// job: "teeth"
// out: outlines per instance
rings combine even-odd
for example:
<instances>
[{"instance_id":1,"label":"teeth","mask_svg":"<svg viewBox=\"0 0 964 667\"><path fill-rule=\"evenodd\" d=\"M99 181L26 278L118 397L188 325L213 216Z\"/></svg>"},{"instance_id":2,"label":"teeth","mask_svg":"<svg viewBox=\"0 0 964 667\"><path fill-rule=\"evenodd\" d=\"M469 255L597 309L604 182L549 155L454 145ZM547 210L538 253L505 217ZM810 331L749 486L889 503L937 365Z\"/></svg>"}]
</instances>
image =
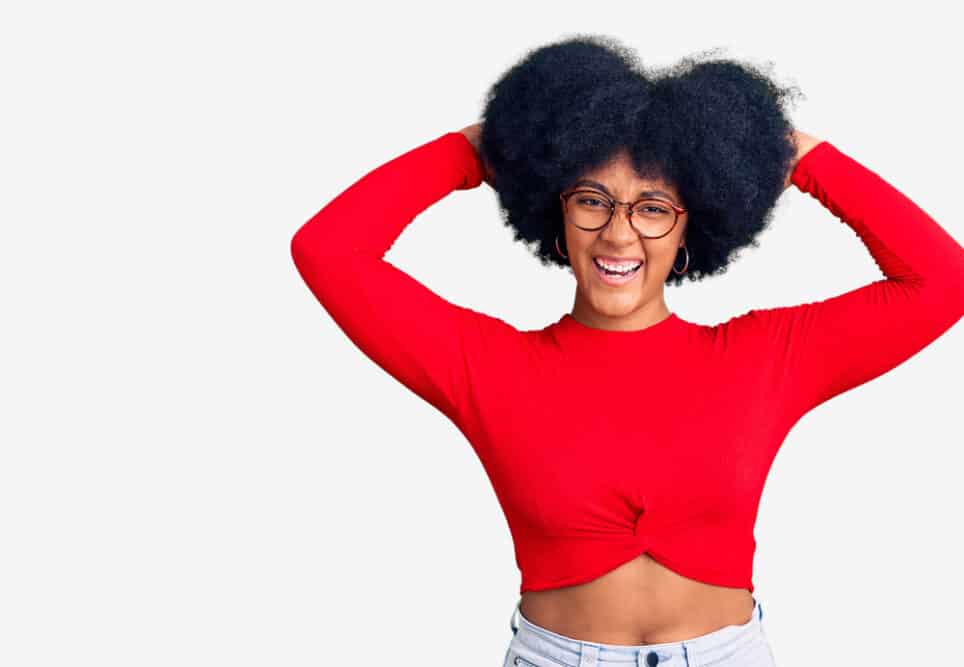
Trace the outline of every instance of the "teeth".
<instances>
[{"instance_id":1,"label":"teeth","mask_svg":"<svg viewBox=\"0 0 964 667\"><path fill-rule=\"evenodd\" d=\"M595 261L601 266L609 270L623 272L634 269L642 263L638 261L629 263L613 264L602 260L596 257Z\"/></svg>"}]
</instances>

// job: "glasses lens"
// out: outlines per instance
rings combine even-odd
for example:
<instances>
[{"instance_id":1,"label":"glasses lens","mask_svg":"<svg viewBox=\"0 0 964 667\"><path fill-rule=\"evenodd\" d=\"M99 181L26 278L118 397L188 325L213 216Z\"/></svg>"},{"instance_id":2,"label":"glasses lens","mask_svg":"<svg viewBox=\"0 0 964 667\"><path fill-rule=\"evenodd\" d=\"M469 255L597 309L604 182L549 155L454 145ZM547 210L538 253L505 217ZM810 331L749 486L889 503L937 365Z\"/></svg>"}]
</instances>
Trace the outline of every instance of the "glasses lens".
<instances>
[{"instance_id":1,"label":"glasses lens","mask_svg":"<svg viewBox=\"0 0 964 667\"><path fill-rule=\"evenodd\" d=\"M600 229L607 224L611 210L611 201L602 194L591 191L577 191L567 199L569 219L575 226L588 230ZM650 199L637 201L633 207L632 222L637 231L648 237L658 237L666 234L672 227L676 219L676 213L666 202L656 199Z\"/></svg>"},{"instance_id":2,"label":"glasses lens","mask_svg":"<svg viewBox=\"0 0 964 667\"><path fill-rule=\"evenodd\" d=\"M568 212L572 223L584 229L597 229L605 226L611 214L611 202L603 196L597 193L589 191L577 191L567 198Z\"/></svg>"},{"instance_id":3,"label":"glasses lens","mask_svg":"<svg viewBox=\"0 0 964 667\"><path fill-rule=\"evenodd\" d=\"M643 200L635 204L632 217L633 225L644 235L648 237L658 237L667 233L672 227L676 219L676 214L673 208L663 201L659 200Z\"/></svg>"}]
</instances>

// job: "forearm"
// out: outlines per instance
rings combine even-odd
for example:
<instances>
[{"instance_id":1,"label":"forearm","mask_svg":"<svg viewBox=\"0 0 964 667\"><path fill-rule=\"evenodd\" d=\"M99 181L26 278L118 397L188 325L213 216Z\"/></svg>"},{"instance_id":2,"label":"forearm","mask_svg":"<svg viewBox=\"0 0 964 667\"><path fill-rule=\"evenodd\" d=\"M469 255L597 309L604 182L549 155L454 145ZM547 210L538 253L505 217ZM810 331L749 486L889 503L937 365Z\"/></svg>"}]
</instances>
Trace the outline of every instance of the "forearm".
<instances>
[{"instance_id":1,"label":"forearm","mask_svg":"<svg viewBox=\"0 0 964 667\"><path fill-rule=\"evenodd\" d=\"M824 140L812 148L793 170L792 183L813 197L856 233L885 277L821 301L761 311L755 317L763 325L774 357L778 359L784 388L776 393L784 395L789 409L799 415L834 396L874 378L906 361L949 329L964 313L964 248L913 200L872 170Z\"/></svg>"},{"instance_id":2,"label":"forearm","mask_svg":"<svg viewBox=\"0 0 964 667\"><path fill-rule=\"evenodd\" d=\"M482 177L474 150L464 136L449 132L419 146L371 170L327 204L296 232L290 244L292 258L307 286L336 323L365 355L417 394L454 420L460 419L467 389L465 357L471 353L468 340L475 324L471 311L449 302L382 257L415 216L456 189L467 189L479 186Z\"/></svg>"}]
</instances>

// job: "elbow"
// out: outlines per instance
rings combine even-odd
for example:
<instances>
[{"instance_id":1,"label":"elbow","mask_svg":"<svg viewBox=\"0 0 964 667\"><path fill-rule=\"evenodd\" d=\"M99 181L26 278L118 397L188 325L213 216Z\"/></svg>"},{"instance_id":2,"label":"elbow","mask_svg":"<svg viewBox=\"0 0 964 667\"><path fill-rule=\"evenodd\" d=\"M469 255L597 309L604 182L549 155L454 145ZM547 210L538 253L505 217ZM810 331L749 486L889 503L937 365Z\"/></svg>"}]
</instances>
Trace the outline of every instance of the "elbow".
<instances>
[{"instance_id":1,"label":"elbow","mask_svg":"<svg viewBox=\"0 0 964 667\"><path fill-rule=\"evenodd\" d=\"M964 251L957 254L958 262L948 263L946 269L941 276L936 276L930 280L930 288L941 294L935 294L935 298L938 302L943 301L946 307L957 320L964 314Z\"/></svg>"},{"instance_id":2,"label":"elbow","mask_svg":"<svg viewBox=\"0 0 964 667\"><path fill-rule=\"evenodd\" d=\"M964 314L964 275L947 276L947 280L940 280L932 279L923 283L919 288L919 292L924 298L927 310L935 315L945 326L957 322Z\"/></svg>"},{"instance_id":3,"label":"elbow","mask_svg":"<svg viewBox=\"0 0 964 667\"><path fill-rule=\"evenodd\" d=\"M289 244L289 255L297 270L309 285L318 283L324 267L330 263L319 258L319 248L324 247L311 232L310 227L306 224L299 229L291 238Z\"/></svg>"},{"instance_id":4,"label":"elbow","mask_svg":"<svg viewBox=\"0 0 964 667\"><path fill-rule=\"evenodd\" d=\"M299 274L319 300L324 301L332 286L338 282L333 278L337 275L347 276L353 274L360 274L360 269L350 265L356 260L357 254L333 252L329 248L334 244L328 243L324 235L318 235L318 229L307 223L299 229L291 238L289 244L289 254Z\"/></svg>"},{"instance_id":5,"label":"elbow","mask_svg":"<svg viewBox=\"0 0 964 667\"><path fill-rule=\"evenodd\" d=\"M323 256L327 258L333 254L331 249L339 246L332 229L337 223L323 215L323 210L304 223L292 236L289 243L289 252L295 264L299 266L303 263L315 260L316 263Z\"/></svg>"},{"instance_id":6,"label":"elbow","mask_svg":"<svg viewBox=\"0 0 964 667\"><path fill-rule=\"evenodd\" d=\"M956 304L956 320L960 319L964 314L964 276L958 276L954 282L952 297L952 302Z\"/></svg>"},{"instance_id":7,"label":"elbow","mask_svg":"<svg viewBox=\"0 0 964 667\"><path fill-rule=\"evenodd\" d=\"M313 220L309 220L300 227L292 236L289 243L289 253L295 265L301 268L310 258L318 253L318 249L326 246L318 237L318 231L313 224Z\"/></svg>"},{"instance_id":8,"label":"elbow","mask_svg":"<svg viewBox=\"0 0 964 667\"><path fill-rule=\"evenodd\" d=\"M302 226L291 238L289 244L289 253L295 265L298 266L303 252L303 239L301 233L303 229Z\"/></svg>"}]
</instances>

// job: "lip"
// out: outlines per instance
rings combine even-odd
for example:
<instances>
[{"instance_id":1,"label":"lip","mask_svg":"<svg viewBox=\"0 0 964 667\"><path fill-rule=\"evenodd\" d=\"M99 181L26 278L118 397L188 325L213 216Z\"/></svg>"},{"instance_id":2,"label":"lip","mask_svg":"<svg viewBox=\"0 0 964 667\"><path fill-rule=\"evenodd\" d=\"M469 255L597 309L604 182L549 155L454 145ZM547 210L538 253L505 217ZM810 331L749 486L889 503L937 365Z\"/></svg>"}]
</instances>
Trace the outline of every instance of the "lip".
<instances>
[{"instance_id":1,"label":"lip","mask_svg":"<svg viewBox=\"0 0 964 667\"><path fill-rule=\"evenodd\" d=\"M594 259L599 259L610 262L617 263L631 261L636 261L640 262L644 259L641 257L624 257L614 256L600 255L596 255L591 257Z\"/></svg>"},{"instance_id":2,"label":"lip","mask_svg":"<svg viewBox=\"0 0 964 667\"><path fill-rule=\"evenodd\" d=\"M591 261L594 272L605 285L614 287L623 286L635 280L642 272L646 263L641 261L640 267L634 273L627 277L618 277L609 275L603 272L598 266L595 261ZM601 258L607 259L605 256Z\"/></svg>"}]
</instances>

